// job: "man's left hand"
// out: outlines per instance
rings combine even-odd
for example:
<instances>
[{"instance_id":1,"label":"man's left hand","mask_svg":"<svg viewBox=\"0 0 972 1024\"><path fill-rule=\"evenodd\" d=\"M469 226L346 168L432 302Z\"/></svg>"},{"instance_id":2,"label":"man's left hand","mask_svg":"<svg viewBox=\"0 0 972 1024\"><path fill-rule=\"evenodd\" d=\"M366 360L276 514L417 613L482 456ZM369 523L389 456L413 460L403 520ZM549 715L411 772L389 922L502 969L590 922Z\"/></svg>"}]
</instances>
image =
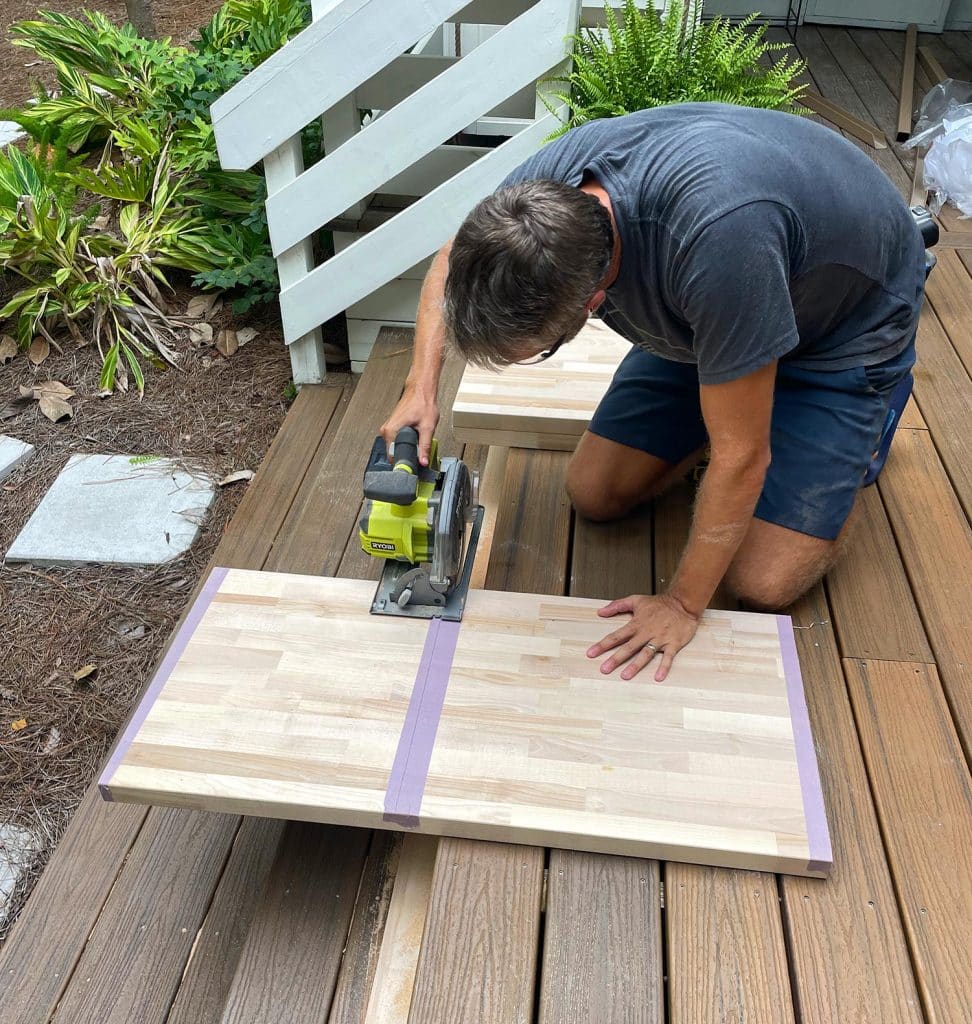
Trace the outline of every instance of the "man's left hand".
<instances>
[{"instance_id":1,"label":"man's left hand","mask_svg":"<svg viewBox=\"0 0 972 1024\"><path fill-rule=\"evenodd\" d=\"M620 678L627 680L632 678L658 655L662 659L654 678L660 683L666 678L676 654L691 641L698 628L699 618L686 610L675 597L666 594L657 596L635 595L614 601L599 610L598 614L605 617L631 613L631 620L588 649L587 657L594 658L609 650L615 651L600 667L602 673L609 674L618 666L627 662Z\"/></svg>"}]
</instances>

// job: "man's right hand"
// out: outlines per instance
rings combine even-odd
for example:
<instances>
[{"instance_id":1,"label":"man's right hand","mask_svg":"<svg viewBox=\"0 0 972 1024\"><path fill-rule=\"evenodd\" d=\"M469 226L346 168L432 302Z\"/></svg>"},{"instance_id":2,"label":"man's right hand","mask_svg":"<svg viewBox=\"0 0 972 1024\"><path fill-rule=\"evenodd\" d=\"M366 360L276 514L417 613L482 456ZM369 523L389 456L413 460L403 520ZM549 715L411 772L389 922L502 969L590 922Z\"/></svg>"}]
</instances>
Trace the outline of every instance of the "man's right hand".
<instances>
[{"instance_id":1,"label":"man's right hand","mask_svg":"<svg viewBox=\"0 0 972 1024\"><path fill-rule=\"evenodd\" d=\"M406 386L402 398L380 430L388 448L392 445L399 430L404 427L410 426L415 428L419 435L419 461L422 466L428 466L431 442L439 419L439 413L436 394Z\"/></svg>"}]
</instances>

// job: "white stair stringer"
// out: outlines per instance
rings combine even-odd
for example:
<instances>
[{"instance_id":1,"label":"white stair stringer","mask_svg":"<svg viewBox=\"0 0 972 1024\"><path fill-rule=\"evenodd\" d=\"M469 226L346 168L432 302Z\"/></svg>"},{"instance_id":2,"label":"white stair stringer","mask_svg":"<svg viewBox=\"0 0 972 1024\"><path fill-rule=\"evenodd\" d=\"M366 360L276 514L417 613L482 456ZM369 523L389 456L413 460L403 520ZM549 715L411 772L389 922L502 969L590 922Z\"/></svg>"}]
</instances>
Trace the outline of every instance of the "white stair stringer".
<instances>
[{"instance_id":1,"label":"white stair stringer","mask_svg":"<svg viewBox=\"0 0 972 1024\"><path fill-rule=\"evenodd\" d=\"M532 8L378 118L266 201L274 255L279 255L369 193L376 191L390 178L398 174L508 96L545 74L563 58L564 39L574 27L563 0L540 0Z\"/></svg>"},{"instance_id":2,"label":"white stair stringer","mask_svg":"<svg viewBox=\"0 0 972 1024\"><path fill-rule=\"evenodd\" d=\"M360 369L382 324L413 324L423 270L429 257L451 236L474 204L544 142L558 124L536 94L538 83L568 67L570 39L581 20L582 0L313 0L313 23L212 105L212 118L221 162L226 169L246 169L263 160L268 182L267 219L280 274L280 307L296 383L322 380L325 372L320 326L337 314L346 314L354 369ZM302 130L323 113L325 156L305 170L300 158ZM315 233L329 225L336 254L315 267ZM448 48L462 33L471 45Z\"/></svg>"},{"instance_id":3,"label":"white stair stringer","mask_svg":"<svg viewBox=\"0 0 972 1024\"><path fill-rule=\"evenodd\" d=\"M496 187L506 175L537 149L545 137L555 129L557 122L553 115L546 115L449 180L343 250L282 291L280 297L285 340L288 344L318 324L353 305L437 250L451 237L476 201Z\"/></svg>"}]
</instances>

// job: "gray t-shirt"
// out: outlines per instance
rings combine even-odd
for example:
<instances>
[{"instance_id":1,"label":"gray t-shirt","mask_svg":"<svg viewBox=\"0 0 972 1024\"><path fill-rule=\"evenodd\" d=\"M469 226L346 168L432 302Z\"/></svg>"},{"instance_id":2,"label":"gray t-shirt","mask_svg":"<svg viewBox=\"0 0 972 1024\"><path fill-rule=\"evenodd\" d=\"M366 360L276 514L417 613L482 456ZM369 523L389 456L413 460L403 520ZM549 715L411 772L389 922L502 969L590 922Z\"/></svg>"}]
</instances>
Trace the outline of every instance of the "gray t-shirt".
<instances>
[{"instance_id":1,"label":"gray t-shirt","mask_svg":"<svg viewBox=\"0 0 972 1024\"><path fill-rule=\"evenodd\" d=\"M508 176L501 187L532 179L550 179L577 186L587 174L600 182L610 196L623 248L619 274L598 314L607 324L634 343L667 359L698 364L700 382L710 384L736 379L782 357L799 366L834 370L879 363L904 349L915 333L924 277L924 246L908 207L881 170L860 150L830 129L800 116L721 104L700 103L666 106L585 124L544 147Z\"/></svg>"}]
</instances>

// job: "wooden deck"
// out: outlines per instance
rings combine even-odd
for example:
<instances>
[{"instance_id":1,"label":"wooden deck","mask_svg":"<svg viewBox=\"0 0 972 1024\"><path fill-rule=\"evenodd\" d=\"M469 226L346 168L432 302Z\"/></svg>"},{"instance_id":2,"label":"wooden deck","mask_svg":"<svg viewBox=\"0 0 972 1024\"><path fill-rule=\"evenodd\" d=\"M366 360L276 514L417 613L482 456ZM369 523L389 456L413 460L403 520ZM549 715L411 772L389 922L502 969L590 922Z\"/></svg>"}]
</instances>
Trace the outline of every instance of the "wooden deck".
<instances>
[{"instance_id":1,"label":"wooden deck","mask_svg":"<svg viewBox=\"0 0 972 1024\"><path fill-rule=\"evenodd\" d=\"M329 827L104 803L92 787L0 955L0 1020L14 1024L251 1024L510 1024L771 1022L779 1024L965 1024L972 1019L972 783L972 588L968 515L972 494L968 436L972 362L972 252L940 250L919 340L915 412L898 432L885 473L865 495L865 515L842 564L792 609L834 842L835 871L827 881L447 839L439 842ZM357 386L304 388L214 558L221 565L367 577L378 567L354 546L362 463L381 419L400 393L410 356L408 333L386 331ZM465 458L485 469L484 492L496 511L489 560L478 576L489 588L609 598L666 584L688 529L690 490L682 486L630 521L605 527L575 519L563 493L566 453L466 448ZM798 38L820 92L894 135L902 34L803 28ZM952 32L934 43L943 66L957 76L972 78L972 39ZM909 157L892 147L871 153L905 194L911 191ZM449 365L442 385L445 410L457 385L458 367ZM445 424L439 434L447 451L457 450Z\"/></svg>"}]
</instances>

